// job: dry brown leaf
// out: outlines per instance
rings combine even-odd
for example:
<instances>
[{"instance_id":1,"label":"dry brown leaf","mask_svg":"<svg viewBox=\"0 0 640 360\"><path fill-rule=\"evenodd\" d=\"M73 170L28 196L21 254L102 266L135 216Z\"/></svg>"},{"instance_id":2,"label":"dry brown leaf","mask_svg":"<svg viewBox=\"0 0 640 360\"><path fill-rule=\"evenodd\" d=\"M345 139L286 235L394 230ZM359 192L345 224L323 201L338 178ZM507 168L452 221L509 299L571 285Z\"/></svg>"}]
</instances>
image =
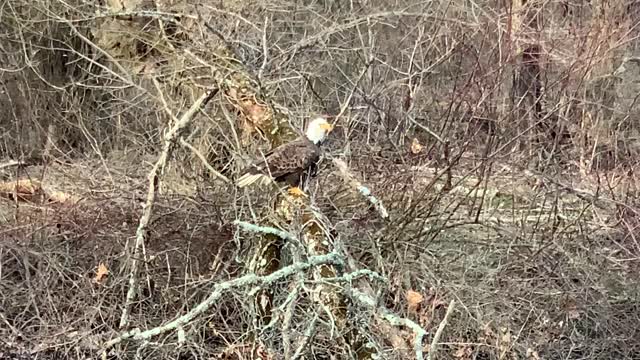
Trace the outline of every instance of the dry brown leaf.
<instances>
[{"instance_id":1,"label":"dry brown leaf","mask_svg":"<svg viewBox=\"0 0 640 360\"><path fill-rule=\"evenodd\" d=\"M460 345L460 346L457 351L453 354L454 357L460 359L470 359L472 352L473 352L471 348L467 345Z\"/></svg>"},{"instance_id":2,"label":"dry brown leaf","mask_svg":"<svg viewBox=\"0 0 640 360\"><path fill-rule=\"evenodd\" d=\"M412 290L408 290L406 296L407 301L408 305L408 311L414 313L416 312L419 306L425 298L418 292Z\"/></svg>"},{"instance_id":3,"label":"dry brown leaf","mask_svg":"<svg viewBox=\"0 0 640 360\"><path fill-rule=\"evenodd\" d=\"M494 341L495 335L490 325L490 323L488 323L483 326L482 331L478 336L478 341L483 342L490 343Z\"/></svg>"},{"instance_id":4,"label":"dry brown leaf","mask_svg":"<svg viewBox=\"0 0 640 360\"><path fill-rule=\"evenodd\" d=\"M98 283L102 283L109 272L108 269L104 263L100 263L96 272L96 276L94 278L94 282Z\"/></svg>"},{"instance_id":5,"label":"dry brown leaf","mask_svg":"<svg viewBox=\"0 0 640 360\"><path fill-rule=\"evenodd\" d=\"M231 105L238 111L238 120L241 131L241 143L244 144L251 142L252 134L257 133L260 137L264 138L264 128L272 119L272 112L268 106L259 102L255 94L250 93L247 89L243 88L238 89L232 88L227 92L226 96Z\"/></svg>"},{"instance_id":6,"label":"dry brown leaf","mask_svg":"<svg viewBox=\"0 0 640 360\"><path fill-rule=\"evenodd\" d=\"M579 319L580 317L580 312L575 308L568 310L567 314L570 319Z\"/></svg>"},{"instance_id":7,"label":"dry brown leaf","mask_svg":"<svg viewBox=\"0 0 640 360\"><path fill-rule=\"evenodd\" d=\"M237 101L238 94L238 90L237 89L232 87L226 92L226 96L231 100Z\"/></svg>"},{"instance_id":8,"label":"dry brown leaf","mask_svg":"<svg viewBox=\"0 0 640 360\"><path fill-rule=\"evenodd\" d=\"M60 191L51 191L48 195L48 199L50 202L57 203L66 203L70 202L75 203L81 200L77 197Z\"/></svg>"},{"instance_id":9,"label":"dry brown leaf","mask_svg":"<svg viewBox=\"0 0 640 360\"><path fill-rule=\"evenodd\" d=\"M21 179L19 180L14 180L0 183L0 197L2 197L14 200L14 194L18 199L16 200L23 201L32 202L36 201L38 196L42 194L44 190L42 189L41 185L38 181L27 179Z\"/></svg>"},{"instance_id":10,"label":"dry brown leaf","mask_svg":"<svg viewBox=\"0 0 640 360\"><path fill-rule=\"evenodd\" d=\"M569 319L575 319L573 320L580 318L580 313L578 309L576 301L573 299L567 299L564 304L563 307L566 312Z\"/></svg>"},{"instance_id":11,"label":"dry brown leaf","mask_svg":"<svg viewBox=\"0 0 640 360\"><path fill-rule=\"evenodd\" d=\"M429 308L424 308L423 310L419 312L418 316L418 320L420 325L425 328L427 328L431 327L431 323L433 318L433 312L428 309Z\"/></svg>"},{"instance_id":12,"label":"dry brown leaf","mask_svg":"<svg viewBox=\"0 0 640 360\"><path fill-rule=\"evenodd\" d=\"M413 154L417 154L421 153L423 149L423 144L422 146L417 138L413 138L410 149Z\"/></svg>"},{"instance_id":13,"label":"dry brown leaf","mask_svg":"<svg viewBox=\"0 0 640 360\"><path fill-rule=\"evenodd\" d=\"M114 12L123 10L123 6L124 6L123 2L120 0L107 0L106 3L107 6L109 10L114 11Z\"/></svg>"},{"instance_id":14,"label":"dry brown leaf","mask_svg":"<svg viewBox=\"0 0 640 360\"><path fill-rule=\"evenodd\" d=\"M389 333L389 341L392 345L395 350L400 351L406 352L411 348L408 344L406 339L411 337L406 332L400 331L398 331L394 333Z\"/></svg>"},{"instance_id":15,"label":"dry brown leaf","mask_svg":"<svg viewBox=\"0 0 640 360\"><path fill-rule=\"evenodd\" d=\"M41 186L37 181L33 181L29 179L21 179L19 180L14 180L0 183L0 192L13 192L15 191L19 193L32 193L36 191Z\"/></svg>"},{"instance_id":16,"label":"dry brown leaf","mask_svg":"<svg viewBox=\"0 0 640 360\"><path fill-rule=\"evenodd\" d=\"M263 124L269 120L269 115L267 111L269 109L265 106L262 106L258 104L252 104L245 108L246 113L249 120L255 125L259 126Z\"/></svg>"},{"instance_id":17,"label":"dry brown leaf","mask_svg":"<svg viewBox=\"0 0 640 360\"><path fill-rule=\"evenodd\" d=\"M274 357L271 353L273 352L271 350L261 343L260 343L257 348L256 350L256 354L259 359L264 360L270 360L274 359Z\"/></svg>"},{"instance_id":18,"label":"dry brown leaf","mask_svg":"<svg viewBox=\"0 0 640 360\"><path fill-rule=\"evenodd\" d=\"M512 337L510 329L506 328L507 327L503 327L499 329L501 334L498 339L499 340L497 346L501 353L505 354L509 353L512 348Z\"/></svg>"},{"instance_id":19,"label":"dry brown leaf","mask_svg":"<svg viewBox=\"0 0 640 360\"><path fill-rule=\"evenodd\" d=\"M527 359L534 360L539 360L540 358L538 352L530 348L528 348L526 352L526 355Z\"/></svg>"},{"instance_id":20,"label":"dry brown leaf","mask_svg":"<svg viewBox=\"0 0 640 360\"><path fill-rule=\"evenodd\" d=\"M60 191L52 190L48 190L43 187L41 183L35 180L24 179L23 179L4 182L0 182L0 198L6 198L12 200L14 200L17 195L17 200L34 203L40 203L46 200L50 203L73 203L78 202L81 198Z\"/></svg>"},{"instance_id":21,"label":"dry brown leaf","mask_svg":"<svg viewBox=\"0 0 640 360\"><path fill-rule=\"evenodd\" d=\"M395 350L404 357L402 358L410 358L411 354L413 338L412 340L412 333L390 326L387 322L383 321L377 321L377 329L381 334L385 334L387 336L387 340Z\"/></svg>"}]
</instances>

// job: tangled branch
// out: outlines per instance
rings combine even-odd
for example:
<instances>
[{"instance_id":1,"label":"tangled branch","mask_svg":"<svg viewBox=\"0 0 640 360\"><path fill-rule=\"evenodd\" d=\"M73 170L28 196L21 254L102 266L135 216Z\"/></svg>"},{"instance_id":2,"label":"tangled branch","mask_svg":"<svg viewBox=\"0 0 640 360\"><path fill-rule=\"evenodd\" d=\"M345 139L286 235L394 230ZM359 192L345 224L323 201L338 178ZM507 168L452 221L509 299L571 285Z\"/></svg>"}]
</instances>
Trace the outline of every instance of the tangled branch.
<instances>
[{"instance_id":1,"label":"tangled branch","mask_svg":"<svg viewBox=\"0 0 640 360\"><path fill-rule=\"evenodd\" d=\"M401 317L387 309L388 308L378 306L376 300L372 297L364 293L357 289L351 288L348 292L349 296L363 305L379 313L384 320L388 321L391 325L398 326L404 326L410 328L415 333L414 344L414 350L416 355L416 359L420 360L424 359L423 352L423 345L422 345L424 337L428 334L420 325L406 318Z\"/></svg>"},{"instance_id":2,"label":"tangled branch","mask_svg":"<svg viewBox=\"0 0 640 360\"><path fill-rule=\"evenodd\" d=\"M339 265L343 263L342 259L336 252L324 255L310 257L307 262L299 262L283 268L268 275L264 276L259 276L255 274L249 274L235 279L220 283L214 285L210 295L203 301L187 313L163 325L144 331L137 329L130 330L109 341L104 344L104 351L125 340L148 340L153 337L176 329L188 323L199 315L206 311L225 293L233 289L243 287L256 286L261 288L293 275L307 270L313 267L321 265Z\"/></svg>"}]
</instances>

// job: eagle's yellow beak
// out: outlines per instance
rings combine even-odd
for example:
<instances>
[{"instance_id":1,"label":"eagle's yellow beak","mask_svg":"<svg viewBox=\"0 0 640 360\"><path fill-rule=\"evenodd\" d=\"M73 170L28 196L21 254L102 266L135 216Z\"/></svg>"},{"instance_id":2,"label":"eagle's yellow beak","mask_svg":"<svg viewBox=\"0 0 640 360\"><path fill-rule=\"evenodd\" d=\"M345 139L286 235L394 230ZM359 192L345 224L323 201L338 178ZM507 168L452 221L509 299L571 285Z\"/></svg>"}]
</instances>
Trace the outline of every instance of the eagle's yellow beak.
<instances>
[{"instance_id":1,"label":"eagle's yellow beak","mask_svg":"<svg viewBox=\"0 0 640 360\"><path fill-rule=\"evenodd\" d=\"M324 124L320 124L320 127L325 130L329 132L331 132L333 130L334 126L328 123L322 123Z\"/></svg>"}]
</instances>

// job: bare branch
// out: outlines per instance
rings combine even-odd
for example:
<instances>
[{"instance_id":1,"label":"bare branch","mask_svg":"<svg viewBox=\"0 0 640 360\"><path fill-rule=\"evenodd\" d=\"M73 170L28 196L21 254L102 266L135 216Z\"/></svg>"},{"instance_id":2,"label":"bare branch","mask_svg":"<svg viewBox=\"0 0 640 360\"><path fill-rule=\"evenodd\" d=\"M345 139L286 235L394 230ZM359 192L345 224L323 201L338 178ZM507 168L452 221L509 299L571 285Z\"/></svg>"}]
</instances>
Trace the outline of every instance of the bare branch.
<instances>
[{"instance_id":1,"label":"bare branch","mask_svg":"<svg viewBox=\"0 0 640 360\"><path fill-rule=\"evenodd\" d=\"M211 166L203 155L183 138L180 138L180 142L182 146L186 147L192 151L201 161L204 166L206 167L209 172L221 180L228 184L232 184L231 180L230 180L225 176L216 170Z\"/></svg>"},{"instance_id":2,"label":"bare branch","mask_svg":"<svg viewBox=\"0 0 640 360\"><path fill-rule=\"evenodd\" d=\"M350 297L381 315L386 321L395 326L404 326L410 328L415 333L414 344L414 350L416 355L416 359L420 360L424 359L423 354L423 347L422 342L427 333L420 325L406 318L403 318L395 314L386 308L378 306L376 300L357 289L353 288L346 291Z\"/></svg>"},{"instance_id":3,"label":"bare branch","mask_svg":"<svg viewBox=\"0 0 640 360\"><path fill-rule=\"evenodd\" d=\"M25 163L18 161L14 160L10 160L6 162L1 164L0 165L0 169L6 168L9 167L22 165Z\"/></svg>"},{"instance_id":4,"label":"bare branch","mask_svg":"<svg viewBox=\"0 0 640 360\"><path fill-rule=\"evenodd\" d=\"M437 345L450 316L455 306L455 300L451 300L446 313L437 330L434 336L430 345L428 356L428 360L433 360L435 356L436 350Z\"/></svg>"},{"instance_id":5,"label":"bare branch","mask_svg":"<svg viewBox=\"0 0 640 360\"><path fill-rule=\"evenodd\" d=\"M176 141L200 107L207 103L218 93L219 89L217 88L206 92L196 101L170 130L165 135L165 140L164 147L158 158L156 163L148 175L149 185L146 200L136 233L136 240L133 255L131 259L131 271L129 277L129 287L120 321L119 327L124 329L128 324L128 319L131 305L135 298L136 294L140 253L145 240L148 224L151 218L161 176L163 172Z\"/></svg>"},{"instance_id":6,"label":"bare branch","mask_svg":"<svg viewBox=\"0 0 640 360\"><path fill-rule=\"evenodd\" d=\"M109 341L104 344L103 351L125 340L148 340L153 337L176 329L188 323L199 315L206 311L225 293L232 289L242 287L257 286L261 288L283 279L304 271L319 265L341 265L343 262L341 257L336 253L332 253L324 255L309 257L307 262L302 262L290 265L265 276L259 276L255 274L250 274L231 280L221 283L215 284L209 296L187 313L161 326L144 331L137 329L130 330L122 334L118 337Z\"/></svg>"},{"instance_id":7,"label":"bare branch","mask_svg":"<svg viewBox=\"0 0 640 360\"><path fill-rule=\"evenodd\" d=\"M249 223L238 220L234 220L234 224L248 231L260 233L267 234L275 235L283 239L291 240L295 240L294 236L288 233L278 229L272 228L274 227L260 226L254 225Z\"/></svg>"},{"instance_id":8,"label":"bare branch","mask_svg":"<svg viewBox=\"0 0 640 360\"><path fill-rule=\"evenodd\" d=\"M269 52L268 48L267 37L267 31L268 21L266 17L265 16L263 30L262 29L263 35L262 40L263 60L263 61L258 72L258 79L262 84L263 82L263 78L264 72L268 63Z\"/></svg>"},{"instance_id":9,"label":"bare branch","mask_svg":"<svg viewBox=\"0 0 640 360\"><path fill-rule=\"evenodd\" d=\"M369 188L365 186L359 181L356 178L349 170L345 162L339 159L333 158L332 161L338 168L344 180L354 187L357 191L361 193L378 211L382 218L388 218L389 215L386 209L380 200L374 196Z\"/></svg>"},{"instance_id":10,"label":"bare branch","mask_svg":"<svg viewBox=\"0 0 640 360\"><path fill-rule=\"evenodd\" d=\"M295 354L293 355L292 360L300 358L305 350L306 350L310 342L314 335L317 321L318 321L319 316L317 313L312 320L304 335L301 340L299 345L296 350Z\"/></svg>"}]
</instances>

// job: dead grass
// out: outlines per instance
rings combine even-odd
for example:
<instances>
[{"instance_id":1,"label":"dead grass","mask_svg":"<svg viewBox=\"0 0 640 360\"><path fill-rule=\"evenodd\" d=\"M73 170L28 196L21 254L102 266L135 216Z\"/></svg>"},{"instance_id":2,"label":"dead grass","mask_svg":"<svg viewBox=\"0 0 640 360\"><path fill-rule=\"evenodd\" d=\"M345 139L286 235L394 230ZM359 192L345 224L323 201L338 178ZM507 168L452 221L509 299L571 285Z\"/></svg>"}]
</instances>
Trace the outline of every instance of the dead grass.
<instances>
[{"instance_id":1,"label":"dead grass","mask_svg":"<svg viewBox=\"0 0 640 360\"><path fill-rule=\"evenodd\" d=\"M147 177L164 130L205 88L219 82L225 85L221 99L204 110L185 137L203 156L178 148L166 167L141 260L140 296L132 308L130 328L150 329L189 311L211 291L211 284L244 275L257 242L254 235L236 232L233 221L239 219L261 224L272 218L273 194L252 189L241 192L206 174L202 159L231 179L249 155L288 139L288 120L298 129L309 113L345 111L328 146L386 206L390 216L386 220L325 161L309 190L314 208L323 215L355 265L382 274L387 281L364 281L381 304L434 332L453 298L458 303L441 340L438 359L630 359L639 357L639 211L636 150L637 95L632 83L619 87L611 78L632 82L630 53L638 37L628 18L618 22L622 2L601 9L608 17L591 16L587 4L545 3L546 28L533 35L502 2L456 3L385 1L307 3L268 1L201 5L199 19L191 1L163 2L159 10L185 14L160 21L156 12L128 19L99 16L91 3L41 2L2 12L3 69L0 73L2 124L1 154L15 158L34 155L45 143L52 146L49 163L4 173L0 187L0 357L51 358L93 358L104 342L119 335L118 324L129 282L131 249L147 191ZM208 312L184 327L186 341L169 332L148 343L128 342L108 354L108 358L202 358L247 359L259 339L265 339L273 358L279 358L283 340L280 328L256 326L248 294L232 291ZM517 48L536 40L543 49L545 132L537 127L518 135L523 119L515 117L509 97ZM303 287L291 314L291 334L302 336L316 317L319 330L308 349L314 358L349 355L327 314L314 308L310 292ZM377 324L370 309L350 304L351 324L388 358L407 359L412 335L407 329ZM274 285L274 305L284 304L294 283ZM449 157L430 131L451 142ZM253 90L256 75L261 73L261 100ZM139 2L109 2L106 6L119 8ZM207 32L203 20L224 36ZM285 246L282 263L294 257ZM554 7L571 6L563 17ZM450 180L443 169L453 161ZM26 45L38 49L31 58Z\"/></svg>"},{"instance_id":2,"label":"dead grass","mask_svg":"<svg viewBox=\"0 0 640 360\"><path fill-rule=\"evenodd\" d=\"M391 170L377 182L372 178L368 179L375 193L383 194L382 202L393 205L390 224L377 224L372 213L353 206L354 200L338 204L331 210L342 218L351 219L336 230L343 235L362 267L380 271L397 284L386 291L389 306L402 313L407 305L401 295L415 289L433 297L424 303L432 308L424 315L428 324L437 324L444 311L433 311L446 303L447 298L456 297L465 308L457 318L456 329L446 335L453 358L535 358L533 353L546 357L631 358L638 350L638 344L629 344L629 327L634 320L623 320L629 311L637 311L634 301L637 291L635 269L636 250L631 242L622 243L620 238L626 231L620 227L614 215L620 191L598 189L592 178L558 177L552 182L528 172L510 171L510 166L495 164L496 172L477 188L478 178L470 176L455 186L459 179L468 176L472 162L458 166L451 191L442 194L442 181L425 190L434 176L434 169L421 167L400 171ZM423 198L398 201L398 195L408 183L412 197L423 193ZM360 168L363 173L372 174L372 169ZM386 168L398 169L403 167L384 164ZM337 198L344 189L333 192ZM331 180L323 183L330 188Z\"/></svg>"},{"instance_id":3,"label":"dead grass","mask_svg":"<svg viewBox=\"0 0 640 360\"><path fill-rule=\"evenodd\" d=\"M599 358L631 358L640 347L634 343L637 308L637 262L628 259L637 253L614 219L615 206L601 208L563 189L523 178L505 166L483 184L484 204L476 197L483 192L472 190L476 180L471 176L446 194L437 186L427 189L434 169L404 166L405 171L393 171L394 176L368 177L366 182L388 207L391 219L385 222L356 193L352 197L329 166L317 180L317 191L311 191L319 209L329 216L357 264L387 276L391 284L381 288L385 305L430 329L435 328L444 315L446 300L454 298L462 305L443 336L442 358L554 358L561 356ZM101 162L49 167L46 184L83 198L73 205L16 203L3 198L3 212L13 214L0 229L2 280L3 352L27 351L45 357L90 355L100 343L117 334L117 323L127 282L126 245L132 239L140 212L140 198L133 197L145 179L127 163L108 163L110 177L99 177ZM132 324L148 329L188 310L207 293L207 282L228 279L239 274L238 251L230 221L235 218L234 201L217 188L202 193L162 194L146 248L141 300L134 305ZM249 324L243 299L231 296L188 329L191 345L177 348L171 335L162 338L157 346L137 348L149 356L238 353L251 342L242 336ZM411 201L398 202L398 190L384 191L391 184L409 186ZM99 264L104 263L110 272L100 284L93 281ZM423 295L423 301L409 306L405 294L411 290ZM588 178L571 186L584 192L595 191ZM454 182L469 173L470 164L463 164L455 171ZM355 172L374 174L365 167L352 167ZM480 206L482 210L477 222L469 221ZM376 329L371 327L371 335L384 343ZM313 346L322 346L322 336ZM601 199L614 196L603 192ZM357 316L365 321L366 311Z\"/></svg>"},{"instance_id":4,"label":"dead grass","mask_svg":"<svg viewBox=\"0 0 640 360\"><path fill-rule=\"evenodd\" d=\"M96 346L116 333L118 315L126 285L127 264L125 250L135 231L141 208L141 198L135 196L145 178L131 178L131 163L112 164L109 178L99 177L101 163L90 163L55 166L47 170L50 179L58 179L57 183L46 181L48 185L82 196L82 202L67 204L15 202L3 198L1 204L6 220L0 228L2 276L2 315L11 327L3 327L4 346L10 354L26 348L35 356L77 356L98 350ZM227 278L237 271L233 261L226 261L235 248L232 229L220 219L221 206L215 199L206 199L198 204L184 196L166 195L159 203L159 210L153 222L151 237L155 240L147 244L147 260L144 266L148 276L144 282L143 295L133 315L138 324L153 324L186 309L202 295L201 282L206 278ZM99 263L104 263L110 272L100 285L93 281ZM150 304L164 304L159 307Z\"/></svg>"}]
</instances>

